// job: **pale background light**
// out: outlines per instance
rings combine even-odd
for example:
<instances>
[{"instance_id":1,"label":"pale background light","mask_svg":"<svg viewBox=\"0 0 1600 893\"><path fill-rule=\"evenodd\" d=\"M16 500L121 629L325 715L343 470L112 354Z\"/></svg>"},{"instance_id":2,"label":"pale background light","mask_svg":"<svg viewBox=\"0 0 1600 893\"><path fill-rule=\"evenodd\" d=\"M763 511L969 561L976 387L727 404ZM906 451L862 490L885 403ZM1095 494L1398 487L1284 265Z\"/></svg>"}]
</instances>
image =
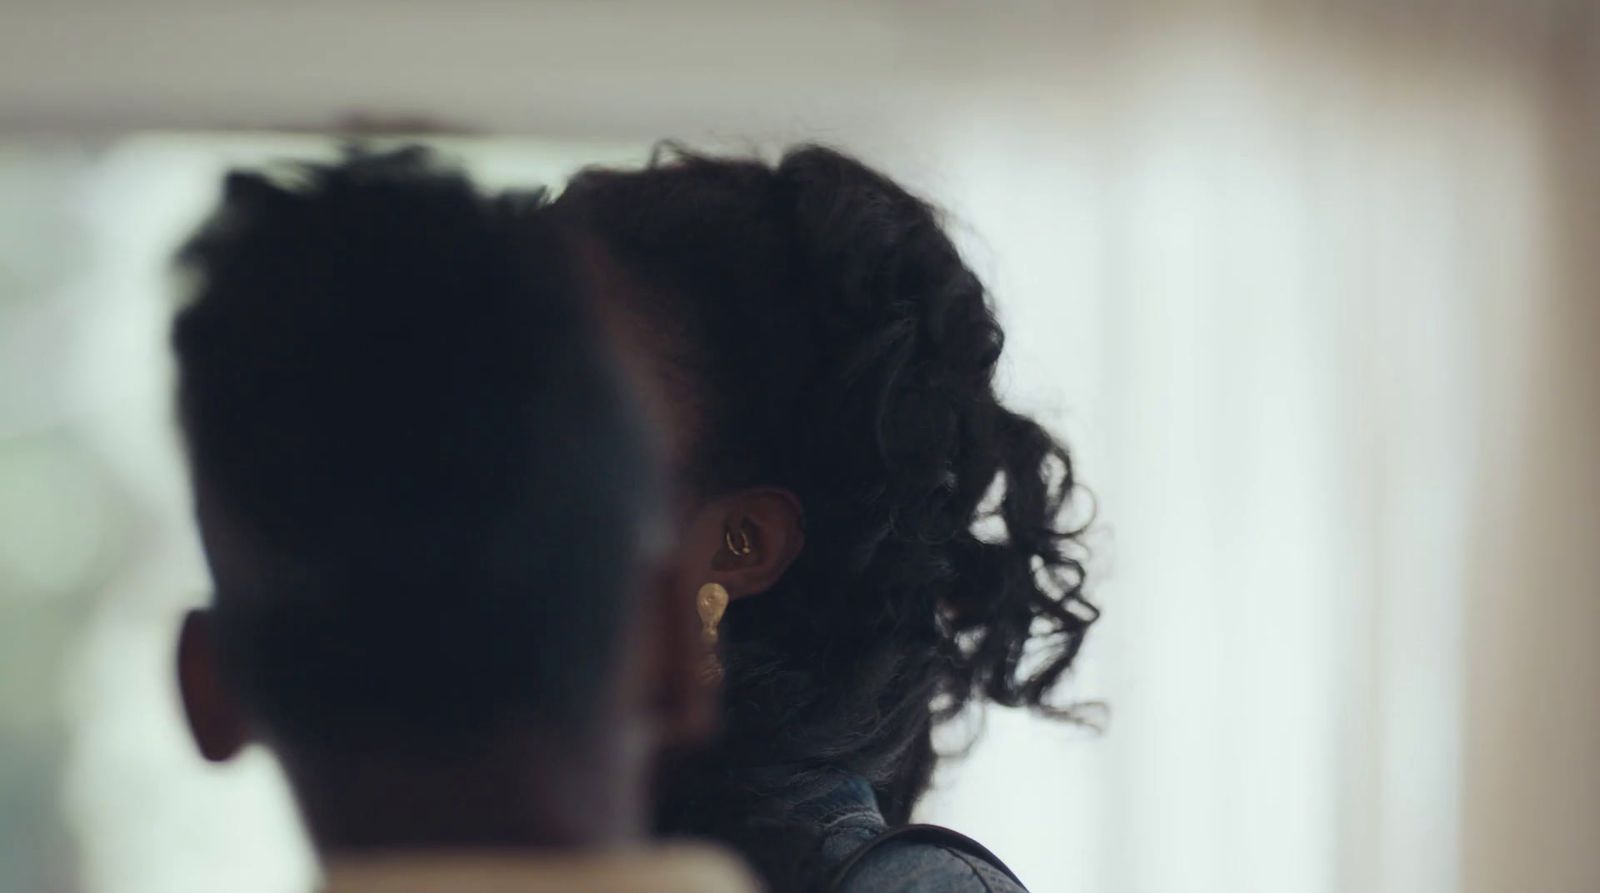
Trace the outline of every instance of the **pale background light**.
<instances>
[{"instance_id":1,"label":"pale background light","mask_svg":"<svg viewBox=\"0 0 1600 893\"><path fill-rule=\"evenodd\" d=\"M859 152L943 205L1009 328L1005 391L1068 438L1100 506L1092 588L1106 611L1068 693L1110 704L1104 735L993 710L973 755L944 771L924 816L975 833L1041 891L1572 891L1600 890L1600 446L1600 178L1600 30L1590 5L1562 2L1118 4L819 3L802 6L535 3L107 4L8 7L0 43L0 515L0 630L12 679L0 681L0 827L9 830L0 882L57 891L303 890L313 873L274 767L261 756L222 771L204 768L188 749L167 677L175 610L204 593L167 406L165 257L210 198L224 167L324 145L283 133L353 112L422 115L522 137L450 143L491 183L554 181L579 162L637 160L658 136L728 150L817 138Z\"/></svg>"}]
</instances>

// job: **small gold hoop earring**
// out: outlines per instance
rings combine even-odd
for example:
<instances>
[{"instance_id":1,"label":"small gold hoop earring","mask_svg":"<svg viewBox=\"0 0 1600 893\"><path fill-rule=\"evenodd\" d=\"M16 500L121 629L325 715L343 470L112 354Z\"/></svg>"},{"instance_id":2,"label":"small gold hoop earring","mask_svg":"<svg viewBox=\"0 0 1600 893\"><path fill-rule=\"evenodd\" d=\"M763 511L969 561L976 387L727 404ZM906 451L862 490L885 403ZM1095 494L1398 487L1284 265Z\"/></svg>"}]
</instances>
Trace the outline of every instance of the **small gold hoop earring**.
<instances>
[{"instance_id":1,"label":"small gold hoop earring","mask_svg":"<svg viewBox=\"0 0 1600 893\"><path fill-rule=\"evenodd\" d=\"M729 602L729 594L725 587L717 583L707 583L698 590L696 601L696 609L702 624L702 637L708 649L706 662L701 671L701 680L711 685L722 680L724 672L716 651L720 624Z\"/></svg>"},{"instance_id":2,"label":"small gold hoop earring","mask_svg":"<svg viewBox=\"0 0 1600 893\"><path fill-rule=\"evenodd\" d=\"M748 532L742 526L738 530L738 541L735 541L733 529L725 530L724 542L730 553L737 557L744 557L753 553L753 547Z\"/></svg>"}]
</instances>

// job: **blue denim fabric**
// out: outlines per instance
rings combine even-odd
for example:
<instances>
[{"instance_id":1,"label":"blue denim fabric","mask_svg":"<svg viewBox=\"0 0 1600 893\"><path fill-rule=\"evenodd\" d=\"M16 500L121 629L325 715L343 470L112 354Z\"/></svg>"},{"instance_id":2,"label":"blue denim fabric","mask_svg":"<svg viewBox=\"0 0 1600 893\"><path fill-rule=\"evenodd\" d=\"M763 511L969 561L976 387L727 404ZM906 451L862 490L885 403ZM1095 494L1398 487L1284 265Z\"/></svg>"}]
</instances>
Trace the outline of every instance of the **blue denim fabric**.
<instances>
[{"instance_id":1,"label":"blue denim fabric","mask_svg":"<svg viewBox=\"0 0 1600 893\"><path fill-rule=\"evenodd\" d=\"M981 859L935 844L897 840L873 852L854 868L840 893L1026 893L1023 888ZM823 795L796 805L796 812L815 821L823 834L822 854L826 877L858 849L887 828L869 784L857 776L842 776L838 785Z\"/></svg>"}]
</instances>

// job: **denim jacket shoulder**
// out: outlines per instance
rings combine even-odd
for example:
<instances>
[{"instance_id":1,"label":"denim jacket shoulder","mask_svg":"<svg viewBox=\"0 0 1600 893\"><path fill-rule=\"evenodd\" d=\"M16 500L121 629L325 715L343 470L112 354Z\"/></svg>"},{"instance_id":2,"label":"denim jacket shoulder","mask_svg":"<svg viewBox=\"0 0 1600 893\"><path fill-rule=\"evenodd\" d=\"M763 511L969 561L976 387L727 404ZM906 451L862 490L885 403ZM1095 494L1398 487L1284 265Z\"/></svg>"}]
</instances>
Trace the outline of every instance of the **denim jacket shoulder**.
<instances>
[{"instance_id":1,"label":"denim jacket shoulder","mask_svg":"<svg viewBox=\"0 0 1600 893\"><path fill-rule=\"evenodd\" d=\"M912 841L892 841L864 858L847 878L839 893L1027 893L1024 889L990 864L969 854L936 844ZM814 818L821 832L825 877L838 868L858 849L886 830L887 826L870 787L861 777L847 776L830 792L803 805L803 811Z\"/></svg>"}]
</instances>

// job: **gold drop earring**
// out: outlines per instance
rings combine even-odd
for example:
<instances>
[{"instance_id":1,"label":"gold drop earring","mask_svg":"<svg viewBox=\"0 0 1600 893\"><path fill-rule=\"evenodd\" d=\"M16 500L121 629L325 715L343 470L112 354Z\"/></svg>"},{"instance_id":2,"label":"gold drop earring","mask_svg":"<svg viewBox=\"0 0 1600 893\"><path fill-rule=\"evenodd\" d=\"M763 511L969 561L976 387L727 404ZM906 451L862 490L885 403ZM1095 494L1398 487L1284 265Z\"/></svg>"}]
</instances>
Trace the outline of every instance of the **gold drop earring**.
<instances>
[{"instance_id":1,"label":"gold drop earring","mask_svg":"<svg viewBox=\"0 0 1600 893\"><path fill-rule=\"evenodd\" d=\"M696 602L697 611L702 623L702 636L709 652L701 674L702 680L709 684L720 682L725 674L716 652L720 623L729 602L729 594L725 587L717 583L707 583L698 590Z\"/></svg>"}]
</instances>

